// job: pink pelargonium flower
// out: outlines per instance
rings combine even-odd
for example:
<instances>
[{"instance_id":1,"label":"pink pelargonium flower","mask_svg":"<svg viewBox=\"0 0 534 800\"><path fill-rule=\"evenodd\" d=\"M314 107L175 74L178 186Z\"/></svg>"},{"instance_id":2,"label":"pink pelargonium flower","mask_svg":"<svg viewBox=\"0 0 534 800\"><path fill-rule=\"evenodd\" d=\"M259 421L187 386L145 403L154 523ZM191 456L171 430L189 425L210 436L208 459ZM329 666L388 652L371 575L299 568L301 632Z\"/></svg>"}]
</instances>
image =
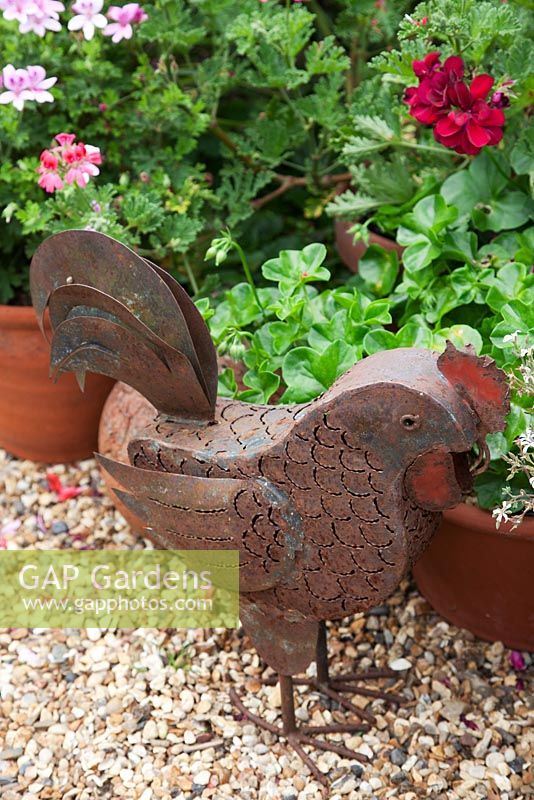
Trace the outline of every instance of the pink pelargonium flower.
<instances>
[{"instance_id":1,"label":"pink pelargonium flower","mask_svg":"<svg viewBox=\"0 0 534 800\"><path fill-rule=\"evenodd\" d=\"M6 90L0 94L0 104L5 105L11 103L17 110L22 111L25 101L32 99L32 94L29 87L28 74L27 69L15 69L14 65L9 64L2 69L3 88Z\"/></svg>"},{"instance_id":2,"label":"pink pelargonium flower","mask_svg":"<svg viewBox=\"0 0 534 800\"><path fill-rule=\"evenodd\" d=\"M69 20L68 29L72 31L82 30L85 40L92 40L96 28L104 29L107 24L106 18L101 12L103 5L103 0L77 0L72 6L72 10L77 14Z\"/></svg>"},{"instance_id":3,"label":"pink pelargonium flower","mask_svg":"<svg viewBox=\"0 0 534 800\"><path fill-rule=\"evenodd\" d=\"M123 39L130 39L133 34L133 29L132 24L138 24L148 19L148 15L144 11L142 7L137 3L129 3L123 6L112 6L108 9L107 16L114 21L106 26L104 30L104 35L112 37L112 42L117 43Z\"/></svg>"},{"instance_id":4,"label":"pink pelargonium flower","mask_svg":"<svg viewBox=\"0 0 534 800\"><path fill-rule=\"evenodd\" d=\"M17 110L22 111L25 101L34 100L39 103L46 102L53 102L54 98L48 90L56 83L57 77L47 78L45 69L39 65L29 66L25 69L17 69L9 63L2 71L2 80L5 91L0 94L0 104L12 103Z\"/></svg>"},{"instance_id":5,"label":"pink pelargonium flower","mask_svg":"<svg viewBox=\"0 0 534 800\"><path fill-rule=\"evenodd\" d=\"M8 21L16 20L21 23L25 22L28 16L38 12L38 8L34 0L0 0L0 8L2 9L4 18Z\"/></svg>"},{"instance_id":6,"label":"pink pelargonium flower","mask_svg":"<svg viewBox=\"0 0 534 800\"><path fill-rule=\"evenodd\" d=\"M3 0L7 4L19 4L21 11L17 16L19 20L19 31L22 33L33 32L43 38L47 30L56 31L61 30L61 24L59 20L59 13L65 10L64 4L58 0Z\"/></svg>"},{"instance_id":7,"label":"pink pelargonium flower","mask_svg":"<svg viewBox=\"0 0 534 800\"><path fill-rule=\"evenodd\" d=\"M62 146L72 144L75 140L76 136L75 134L61 133L54 137L58 143Z\"/></svg>"},{"instance_id":8,"label":"pink pelargonium flower","mask_svg":"<svg viewBox=\"0 0 534 800\"><path fill-rule=\"evenodd\" d=\"M45 16L39 13L28 15L25 21L20 23L19 30L22 34L30 32L34 33L42 38L48 30L56 32L61 30L61 24L58 18Z\"/></svg>"},{"instance_id":9,"label":"pink pelargonium flower","mask_svg":"<svg viewBox=\"0 0 534 800\"><path fill-rule=\"evenodd\" d=\"M38 181L38 185L48 193L52 193L63 188L64 184L58 173L51 171L43 170Z\"/></svg>"},{"instance_id":10,"label":"pink pelargonium flower","mask_svg":"<svg viewBox=\"0 0 534 800\"><path fill-rule=\"evenodd\" d=\"M48 90L57 82L57 77L53 77L47 78L45 69L39 65L27 66L28 84L29 88L32 95L32 99L39 103L48 102L53 102L54 98Z\"/></svg>"},{"instance_id":11,"label":"pink pelargonium flower","mask_svg":"<svg viewBox=\"0 0 534 800\"><path fill-rule=\"evenodd\" d=\"M49 150L45 150L41 153L40 160L41 164L44 168L53 170L57 170L59 162L58 157L53 153Z\"/></svg>"},{"instance_id":12,"label":"pink pelargonium flower","mask_svg":"<svg viewBox=\"0 0 534 800\"><path fill-rule=\"evenodd\" d=\"M99 174L99 165L103 162L99 147L75 142L75 134L61 133L55 136L58 145L49 150L45 150L41 153L40 160L41 164L37 170L40 176L38 183L44 190L50 193L63 188L65 184L75 184L84 189L91 177Z\"/></svg>"},{"instance_id":13,"label":"pink pelargonium flower","mask_svg":"<svg viewBox=\"0 0 534 800\"><path fill-rule=\"evenodd\" d=\"M67 171L65 177L66 183L70 184L75 183L83 189L89 181L90 176L95 176L99 174L98 166L103 162L99 148L89 145L78 144L77 147L77 153L78 159L70 162L72 165Z\"/></svg>"}]
</instances>

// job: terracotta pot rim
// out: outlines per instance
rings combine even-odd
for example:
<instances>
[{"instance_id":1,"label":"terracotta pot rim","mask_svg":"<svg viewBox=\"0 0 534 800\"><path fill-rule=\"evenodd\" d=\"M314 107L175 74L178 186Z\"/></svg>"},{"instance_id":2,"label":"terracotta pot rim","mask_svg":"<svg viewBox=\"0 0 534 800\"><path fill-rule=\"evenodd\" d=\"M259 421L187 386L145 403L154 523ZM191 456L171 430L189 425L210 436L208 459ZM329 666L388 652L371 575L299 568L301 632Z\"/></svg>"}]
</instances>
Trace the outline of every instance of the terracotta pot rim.
<instances>
[{"instance_id":1,"label":"terracotta pot rim","mask_svg":"<svg viewBox=\"0 0 534 800\"><path fill-rule=\"evenodd\" d=\"M37 318L33 306L18 306L4 305L0 304L0 328L5 329L31 329L38 330Z\"/></svg>"},{"instance_id":2,"label":"terracotta pot rim","mask_svg":"<svg viewBox=\"0 0 534 800\"><path fill-rule=\"evenodd\" d=\"M515 530L511 531L511 523L502 523L497 530L495 526L495 521L490 512L473 505L463 503L444 512L444 519L456 525L495 537L502 537L504 543L508 539L534 540L534 517L527 517Z\"/></svg>"}]
</instances>

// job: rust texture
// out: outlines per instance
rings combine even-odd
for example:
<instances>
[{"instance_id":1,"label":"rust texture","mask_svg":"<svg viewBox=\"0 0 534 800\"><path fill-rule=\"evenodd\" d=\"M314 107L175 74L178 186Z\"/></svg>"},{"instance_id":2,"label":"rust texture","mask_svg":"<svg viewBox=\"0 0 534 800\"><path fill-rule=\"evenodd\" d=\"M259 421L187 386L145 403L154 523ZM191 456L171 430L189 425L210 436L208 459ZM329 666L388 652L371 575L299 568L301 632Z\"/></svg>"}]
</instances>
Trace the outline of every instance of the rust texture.
<instances>
[{"instance_id":1,"label":"rust texture","mask_svg":"<svg viewBox=\"0 0 534 800\"><path fill-rule=\"evenodd\" d=\"M318 399L300 406L261 406L215 398L217 372L215 351L205 324L182 288L168 275L114 240L92 231L71 231L51 236L37 251L32 264L31 287L38 318L49 308L53 331L51 362L54 371L101 372L124 381L143 393L159 412L154 421L128 444L131 466L100 458L102 466L122 488L116 492L127 507L145 521L148 533L159 548L240 550L241 615L246 629L263 658L281 675L292 676L317 658L325 675L322 622L369 609L383 601L396 587L428 543L439 524L441 511L457 504L472 485L472 472L485 466L485 434L503 429L508 406L505 376L490 360L448 345L443 355L420 349L399 349L378 353L355 365ZM289 711L283 727L286 736L292 724ZM283 680L284 705L288 704L288 682Z\"/></svg>"}]
</instances>

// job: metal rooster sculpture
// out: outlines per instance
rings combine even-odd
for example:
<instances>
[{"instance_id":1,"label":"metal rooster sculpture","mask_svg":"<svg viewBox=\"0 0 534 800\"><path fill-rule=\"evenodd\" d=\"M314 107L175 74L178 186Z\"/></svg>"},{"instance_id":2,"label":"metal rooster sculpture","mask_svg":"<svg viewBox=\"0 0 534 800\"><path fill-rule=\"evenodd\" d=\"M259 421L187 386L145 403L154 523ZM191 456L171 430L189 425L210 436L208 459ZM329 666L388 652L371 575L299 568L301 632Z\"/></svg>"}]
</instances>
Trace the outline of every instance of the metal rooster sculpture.
<instances>
[{"instance_id":1,"label":"metal rooster sculpture","mask_svg":"<svg viewBox=\"0 0 534 800\"><path fill-rule=\"evenodd\" d=\"M82 386L86 370L120 379L141 392L160 412L152 424L128 446L131 467L100 457L100 463L126 491L116 491L128 508L144 520L149 534L158 547L177 549L237 549L240 553L241 619L260 655L280 676L283 727L279 728L250 713L234 690L231 697L243 713L259 725L286 738L322 784L326 780L302 745L331 750L349 758L357 755L340 744L316 736L359 729L374 718L342 695L343 691L389 697L359 686L365 673L331 677L327 658L325 622L370 609L389 596L427 545L439 524L441 511L457 504L472 485L472 473L484 468L486 433L503 430L509 405L505 377L489 358L458 350L450 343L441 355L424 349L399 349L378 353L356 364L315 401L298 406L263 406L217 398L217 357L208 330L188 295L166 272L105 235L89 231L68 231L51 236L36 250L31 269L31 294L41 327L48 308L52 330L51 367L54 374L73 370ZM317 660L317 679L303 680L358 718L350 722L319 727L297 727L294 714L293 677ZM478 463L471 463L472 446L478 445Z\"/></svg>"}]
</instances>

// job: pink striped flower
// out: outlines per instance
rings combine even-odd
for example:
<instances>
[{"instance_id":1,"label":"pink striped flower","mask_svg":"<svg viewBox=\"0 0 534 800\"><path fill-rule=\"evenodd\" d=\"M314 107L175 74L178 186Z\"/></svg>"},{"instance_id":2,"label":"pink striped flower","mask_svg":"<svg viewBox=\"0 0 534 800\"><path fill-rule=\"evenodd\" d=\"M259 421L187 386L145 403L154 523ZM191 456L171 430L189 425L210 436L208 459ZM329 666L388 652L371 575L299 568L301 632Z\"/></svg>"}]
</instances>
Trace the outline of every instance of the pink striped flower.
<instances>
[{"instance_id":1,"label":"pink striped flower","mask_svg":"<svg viewBox=\"0 0 534 800\"><path fill-rule=\"evenodd\" d=\"M39 103L48 102L53 102L54 98L49 90L57 81L56 77L47 78L45 69L39 65L28 66L24 69L16 69L11 63L2 69L2 83L5 91L0 94L0 104L12 104L17 110L22 111L26 101L35 101Z\"/></svg>"},{"instance_id":2,"label":"pink striped flower","mask_svg":"<svg viewBox=\"0 0 534 800\"><path fill-rule=\"evenodd\" d=\"M33 32L40 36L44 36L47 30L58 31L62 28L59 19L59 13L65 10L64 4L58 0L0 0L0 7L6 20L17 20L19 24L19 29L21 33Z\"/></svg>"},{"instance_id":3,"label":"pink striped flower","mask_svg":"<svg viewBox=\"0 0 534 800\"><path fill-rule=\"evenodd\" d=\"M123 6L110 6L106 15L114 22L108 24L104 30L104 35L112 37L112 42L117 43L123 39L130 39L133 34L133 25L142 23L149 17L138 3L129 3Z\"/></svg>"}]
</instances>

